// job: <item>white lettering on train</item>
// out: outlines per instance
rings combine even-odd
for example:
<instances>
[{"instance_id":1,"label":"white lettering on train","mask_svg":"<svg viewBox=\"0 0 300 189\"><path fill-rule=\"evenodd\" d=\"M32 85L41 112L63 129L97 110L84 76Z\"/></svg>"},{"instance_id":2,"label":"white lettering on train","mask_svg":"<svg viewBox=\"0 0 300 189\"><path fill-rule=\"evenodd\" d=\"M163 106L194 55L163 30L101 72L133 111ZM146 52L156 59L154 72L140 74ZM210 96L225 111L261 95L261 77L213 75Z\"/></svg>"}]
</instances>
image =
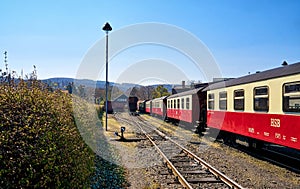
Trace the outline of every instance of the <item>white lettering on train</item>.
<instances>
[{"instance_id":1,"label":"white lettering on train","mask_svg":"<svg viewBox=\"0 0 300 189\"><path fill-rule=\"evenodd\" d=\"M248 132L253 133L254 133L254 128L248 128Z\"/></svg>"},{"instance_id":2,"label":"white lettering on train","mask_svg":"<svg viewBox=\"0 0 300 189\"><path fill-rule=\"evenodd\" d=\"M269 136L271 134L268 132L264 132L264 136Z\"/></svg>"},{"instance_id":3,"label":"white lettering on train","mask_svg":"<svg viewBox=\"0 0 300 189\"><path fill-rule=\"evenodd\" d=\"M297 138L295 137L291 137L291 141L293 142L297 142Z\"/></svg>"},{"instance_id":4,"label":"white lettering on train","mask_svg":"<svg viewBox=\"0 0 300 189\"><path fill-rule=\"evenodd\" d=\"M275 133L275 138L277 139L281 139L281 134L279 133Z\"/></svg>"},{"instance_id":5,"label":"white lettering on train","mask_svg":"<svg viewBox=\"0 0 300 189\"><path fill-rule=\"evenodd\" d=\"M270 123L271 128L272 127L276 127L279 128L280 126L280 119L272 118L270 120L271 125Z\"/></svg>"}]
</instances>

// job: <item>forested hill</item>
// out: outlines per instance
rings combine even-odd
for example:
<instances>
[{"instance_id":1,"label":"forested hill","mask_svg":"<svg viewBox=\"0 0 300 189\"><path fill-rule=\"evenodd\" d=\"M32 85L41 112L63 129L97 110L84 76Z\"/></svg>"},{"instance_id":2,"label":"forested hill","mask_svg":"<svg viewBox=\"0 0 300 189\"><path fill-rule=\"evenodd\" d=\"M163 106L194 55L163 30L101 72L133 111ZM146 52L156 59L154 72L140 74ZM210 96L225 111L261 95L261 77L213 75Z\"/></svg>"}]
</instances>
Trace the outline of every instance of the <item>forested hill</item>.
<instances>
[{"instance_id":1,"label":"forested hill","mask_svg":"<svg viewBox=\"0 0 300 189\"><path fill-rule=\"evenodd\" d=\"M105 88L105 81L97 81L86 79L79 79L69 78L60 77L56 78L52 78L41 80L45 83L54 88L66 89L69 84L73 82L74 83L77 85L82 85L86 87L96 88L103 89ZM111 86L118 87L121 91L125 92L129 90L128 89L135 87L141 87L141 85L129 83L121 83L123 84L111 82L108 84ZM172 90L173 84L164 84L163 87L165 87L170 93ZM160 85L156 84L158 85L154 85L148 86L155 88Z\"/></svg>"}]
</instances>

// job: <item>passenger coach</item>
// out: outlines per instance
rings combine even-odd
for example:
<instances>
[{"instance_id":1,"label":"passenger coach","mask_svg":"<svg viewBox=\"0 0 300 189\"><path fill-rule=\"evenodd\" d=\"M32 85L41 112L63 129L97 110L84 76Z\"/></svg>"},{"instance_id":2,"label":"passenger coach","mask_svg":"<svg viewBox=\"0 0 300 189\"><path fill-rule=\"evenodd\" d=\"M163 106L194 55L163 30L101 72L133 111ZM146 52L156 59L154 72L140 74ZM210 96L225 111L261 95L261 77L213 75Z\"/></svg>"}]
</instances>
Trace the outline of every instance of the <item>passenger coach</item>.
<instances>
[{"instance_id":1,"label":"passenger coach","mask_svg":"<svg viewBox=\"0 0 300 189\"><path fill-rule=\"evenodd\" d=\"M293 148L300 150L300 63L289 65L262 72L223 82L212 84L206 89L207 93L207 123L208 127L215 128L230 133L239 134L234 136L240 137L248 141L252 145L259 144L263 141Z\"/></svg>"},{"instance_id":2,"label":"passenger coach","mask_svg":"<svg viewBox=\"0 0 300 189\"><path fill-rule=\"evenodd\" d=\"M166 112L167 100L167 96L162 96L164 97L157 98L152 100L152 107L151 114L154 116L156 116L163 119L163 121L166 117Z\"/></svg>"},{"instance_id":3,"label":"passenger coach","mask_svg":"<svg viewBox=\"0 0 300 189\"><path fill-rule=\"evenodd\" d=\"M201 120L206 118L200 118L200 111L202 107L205 111L206 96L206 92L203 92L204 87L203 87L191 90L172 95L167 98L167 114L168 120L175 122L183 121L183 123L185 122L194 125L198 125Z\"/></svg>"},{"instance_id":4,"label":"passenger coach","mask_svg":"<svg viewBox=\"0 0 300 189\"><path fill-rule=\"evenodd\" d=\"M152 110L151 112L152 108L152 100L149 100L145 102L145 111L146 113L151 114Z\"/></svg>"}]
</instances>

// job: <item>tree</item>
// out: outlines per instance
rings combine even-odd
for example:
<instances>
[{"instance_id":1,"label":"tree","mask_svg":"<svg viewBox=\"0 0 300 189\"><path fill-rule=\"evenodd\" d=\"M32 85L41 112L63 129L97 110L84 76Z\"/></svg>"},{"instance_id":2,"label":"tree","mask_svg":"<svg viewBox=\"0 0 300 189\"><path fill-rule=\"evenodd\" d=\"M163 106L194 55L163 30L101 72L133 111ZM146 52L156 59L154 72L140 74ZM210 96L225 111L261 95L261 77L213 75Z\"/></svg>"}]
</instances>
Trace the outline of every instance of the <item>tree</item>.
<instances>
[{"instance_id":1,"label":"tree","mask_svg":"<svg viewBox=\"0 0 300 189\"><path fill-rule=\"evenodd\" d=\"M139 88L135 86L136 87L131 88L129 96L135 96L139 97L140 96L139 93Z\"/></svg>"},{"instance_id":2,"label":"tree","mask_svg":"<svg viewBox=\"0 0 300 189\"><path fill-rule=\"evenodd\" d=\"M152 93L152 98L158 98L164 96L170 95L170 94L167 89L168 88L163 87L163 85L160 85L156 87L156 88Z\"/></svg>"},{"instance_id":3,"label":"tree","mask_svg":"<svg viewBox=\"0 0 300 189\"><path fill-rule=\"evenodd\" d=\"M71 84L71 82L67 85L66 89L68 90L69 94L72 94L73 93L74 83L72 82Z\"/></svg>"}]
</instances>

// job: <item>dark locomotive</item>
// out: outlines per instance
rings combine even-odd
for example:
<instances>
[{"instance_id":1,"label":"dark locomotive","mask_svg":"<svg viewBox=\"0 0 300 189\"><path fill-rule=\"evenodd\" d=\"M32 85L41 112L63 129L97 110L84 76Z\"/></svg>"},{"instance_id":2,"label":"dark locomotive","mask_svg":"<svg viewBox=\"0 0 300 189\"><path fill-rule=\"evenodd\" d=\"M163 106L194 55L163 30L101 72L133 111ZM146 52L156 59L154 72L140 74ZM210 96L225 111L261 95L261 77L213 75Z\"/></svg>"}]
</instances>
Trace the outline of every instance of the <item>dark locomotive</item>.
<instances>
[{"instance_id":1,"label":"dark locomotive","mask_svg":"<svg viewBox=\"0 0 300 189\"><path fill-rule=\"evenodd\" d=\"M108 101L108 113L123 112L129 111L130 113L135 115L138 109L138 105L137 107L138 102L138 98L134 96L131 96L127 97L127 96L123 94L119 96L112 101ZM105 110L105 105L103 108L104 112Z\"/></svg>"}]
</instances>

